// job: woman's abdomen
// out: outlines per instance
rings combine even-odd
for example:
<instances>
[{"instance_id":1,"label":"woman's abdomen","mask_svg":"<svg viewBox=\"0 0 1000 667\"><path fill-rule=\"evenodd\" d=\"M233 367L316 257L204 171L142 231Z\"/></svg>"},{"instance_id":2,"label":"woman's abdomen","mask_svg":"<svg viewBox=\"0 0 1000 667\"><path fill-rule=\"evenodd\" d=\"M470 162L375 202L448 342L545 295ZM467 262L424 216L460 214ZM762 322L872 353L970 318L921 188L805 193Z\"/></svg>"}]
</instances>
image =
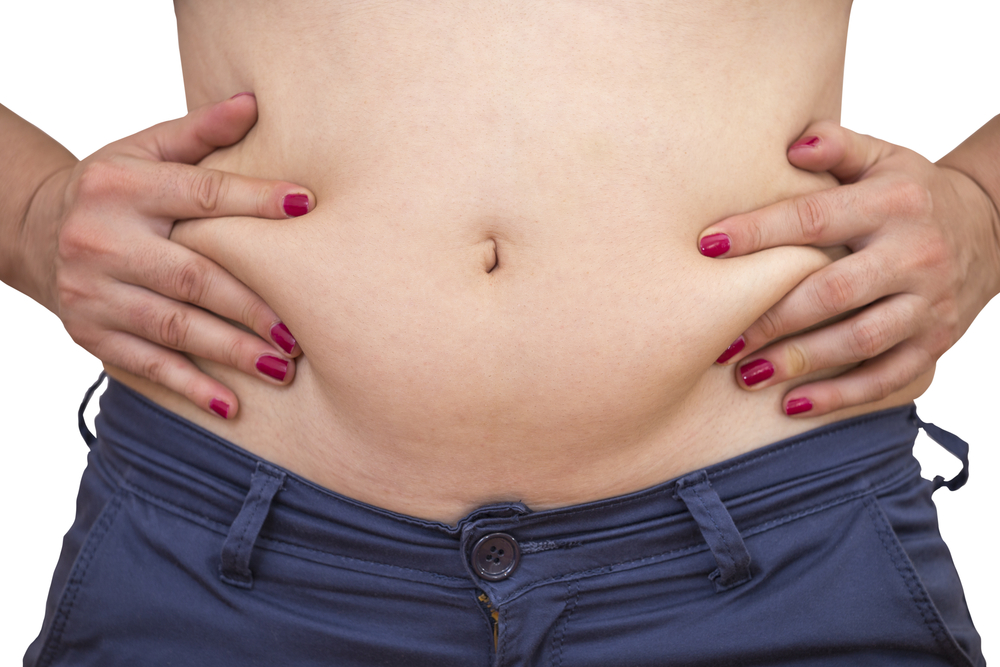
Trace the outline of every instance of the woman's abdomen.
<instances>
[{"instance_id":1,"label":"woman's abdomen","mask_svg":"<svg viewBox=\"0 0 1000 667\"><path fill-rule=\"evenodd\" d=\"M784 386L747 394L715 359L745 328L807 275L831 261L814 248L780 248L737 259L711 260L697 253L698 232L723 217L833 184L833 178L796 171L787 163L785 148L813 119L837 116L847 11L842 3L788 3L741 18L725 7L630 13L611 4L533 3L501 15L473 2L464 12L425 14L414 4L402 21L398 3L350 16L301 17L296 44L271 43L299 7L292 2L278 17L255 5L241 13L243 39L229 43L209 40L207 8L177 3L188 96L193 105L251 87L257 95L260 121L242 143L209 156L205 165L305 184L318 196L315 211L287 222L234 218L179 223L173 238L213 258L260 294L288 324L304 351L292 386L277 388L209 363L202 366L238 391L240 415L227 423L207 416L161 389L129 381L162 404L266 458L351 497L409 514L452 521L488 501L520 500L535 508L571 504L636 490L819 424L819 420L788 420L779 409Z\"/></svg>"}]
</instances>

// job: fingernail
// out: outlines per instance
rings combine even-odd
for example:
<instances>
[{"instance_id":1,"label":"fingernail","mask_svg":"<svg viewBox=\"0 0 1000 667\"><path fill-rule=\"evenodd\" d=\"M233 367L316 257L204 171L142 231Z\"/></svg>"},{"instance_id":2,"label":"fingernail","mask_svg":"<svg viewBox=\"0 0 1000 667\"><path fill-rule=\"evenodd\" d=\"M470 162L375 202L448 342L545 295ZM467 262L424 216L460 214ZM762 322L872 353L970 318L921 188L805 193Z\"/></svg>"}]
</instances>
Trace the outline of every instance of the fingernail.
<instances>
[{"instance_id":1,"label":"fingernail","mask_svg":"<svg viewBox=\"0 0 1000 667\"><path fill-rule=\"evenodd\" d=\"M820 138L817 136L809 136L798 140L791 146L789 150L798 148L807 147L816 147L820 142Z\"/></svg>"},{"instance_id":2,"label":"fingernail","mask_svg":"<svg viewBox=\"0 0 1000 667\"><path fill-rule=\"evenodd\" d=\"M757 359L740 367L739 371L744 382L747 386L751 386L768 379L773 376L775 370L773 365L765 359Z\"/></svg>"},{"instance_id":3,"label":"fingernail","mask_svg":"<svg viewBox=\"0 0 1000 667\"><path fill-rule=\"evenodd\" d=\"M803 397L789 400L785 408L786 415L792 415L810 411L813 407L812 402L807 398Z\"/></svg>"},{"instance_id":4,"label":"fingernail","mask_svg":"<svg viewBox=\"0 0 1000 667\"><path fill-rule=\"evenodd\" d=\"M704 256L711 257L716 257L729 251L731 246L730 238L725 234L719 233L703 237L700 242L700 251Z\"/></svg>"},{"instance_id":5,"label":"fingernail","mask_svg":"<svg viewBox=\"0 0 1000 667\"><path fill-rule=\"evenodd\" d=\"M730 345L716 361L719 364L723 364L744 349L746 345L744 337L741 335Z\"/></svg>"},{"instance_id":6,"label":"fingernail","mask_svg":"<svg viewBox=\"0 0 1000 667\"><path fill-rule=\"evenodd\" d=\"M288 365L288 361L269 355L262 355L257 361L255 365L257 370L261 373L282 382L287 374Z\"/></svg>"},{"instance_id":7,"label":"fingernail","mask_svg":"<svg viewBox=\"0 0 1000 667\"><path fill-rule=\"evenodd\" d=\"M230 408L229 404L221 400L213 398L210 403L210 409L223 418L227 420Z\"/></svg>"},{"instance_id":8,"label":"fingernail","mask_svg":"<svg viewBox=\"0 0 1000 667\"><path fill-rule=\"evenodd\" d=\"M270 328L270 335L272 339L281 349L287 353L291 353L296 344L296 340L292 335L286 325L282 322L278 322Z\"/></svg>"},{"instance_id":9,"label":"fingernail","mask_svg":"<svg viewBox=\"0 0 1000 667\"><path fill-rule=\"evenodd\" d=\"M235 99L242 96L246 96L255 97L254 92L245 91L236 94L229 98L230 100Z\"/></svg>"},{"instance_id":10,"label":"fingernail","mask_svg":"<svg viewBox=\"0 0 1000 667\"><path fill-rule=\"evenodd\" d=\"M288 194L283 199L283 208L285 213L290 217L298 217L304 215L308 212L308 206L309 200L308 195L302 194Z\"/></svg>"}]
</instances>

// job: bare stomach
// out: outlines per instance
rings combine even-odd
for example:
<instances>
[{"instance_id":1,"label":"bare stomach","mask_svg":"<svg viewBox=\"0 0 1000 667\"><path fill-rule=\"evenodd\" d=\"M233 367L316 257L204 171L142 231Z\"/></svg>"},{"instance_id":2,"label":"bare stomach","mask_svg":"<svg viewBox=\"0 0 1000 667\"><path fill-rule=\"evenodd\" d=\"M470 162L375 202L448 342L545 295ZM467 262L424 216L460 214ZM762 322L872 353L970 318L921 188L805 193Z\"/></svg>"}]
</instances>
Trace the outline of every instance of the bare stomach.
<instances>
[{"instance_id":1,"label":"bare stomach","mask_svg":"<svg viewBox=\"0 0 1000 667\"><path fill-rule=\"evenodd\" d=\"M173 238L215 259L259 293L288 324L304 350L293 384L280 389L200 361L239 394L242 411L229 423L207 417L175 395L126 377L127 382L181 415L315 482L362 501L404 513L452 522L484 503L518 499L536 510L631 492L846 415L792 421L779 411L783 386L750 394L738 389L731 370L712 363L741 332L799 281L831 260L815 248L781 248L725 262L698 254L697 234L717 219L799 193L831 186L831 179L796 171L785 160L785 147L812 119L837 116L847 6L809 2L776 2L770 11L705 28L711 8L672 14L651 4L631 12L595 4L555 3L497 12L484 2L455 11L389 2L364 11L270 15L269 2L244 10L241 41L212 40L210 3L177 3L185 75L192 106L250 88L257 94L261 120L244 142L205 161L212 167L300 182L316 192L318 204L312 213L286 223L235 218L179 223ZM906 402L923 389L921 384L865 410ZM291 33L300 41L279 46L268 35ZM807 39L799 22L817 21L816 33Z\"/></svg>"}]
</instances>

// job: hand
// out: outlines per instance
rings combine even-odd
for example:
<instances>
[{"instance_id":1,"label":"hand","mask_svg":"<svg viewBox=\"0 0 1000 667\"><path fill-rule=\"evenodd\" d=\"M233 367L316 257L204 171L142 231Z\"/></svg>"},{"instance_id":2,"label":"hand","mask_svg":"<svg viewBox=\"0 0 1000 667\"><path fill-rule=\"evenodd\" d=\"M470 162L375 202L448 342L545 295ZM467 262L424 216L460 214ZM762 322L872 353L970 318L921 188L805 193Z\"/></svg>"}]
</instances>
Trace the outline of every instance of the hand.
<instances>
[{"instance_id":1,"label":"hand","mask_svg":"<svg viewBox=\"0 0 1000 667\"><path fill-rule=\"evenodd\" d=\"M32 200L25 225L34 240L28 256L35 266L44 267L38 290L40 301L60 317L71 338L102 361L178 392L204 410L231 419L238 410L238 399L230 389L201 371L184 353L219 362L275 384L287 384L294 376L294 357L301 353L292 335L262 299L213 261L168 240L174 222L179 219L242 215L278 219L302 215L314 206L315 198L307 189L287 182L261 180L192 166L214 150L238 142L257 121L256 99L250 94L242 94L223 102L200 108L179 119L163 123L109 145L46 180ZM249 332L222 318L244 325Z\"/></svg>"},{"instance_id":2,"label":"hand","mask_svg":"<svg viewBox=\"0 0 1000 667\"><path fill-rule=\"evenodd\" d=\"M822 370L848 365L857 365L839 376L800 385L783 396L785 414L820 415L846 407L878 401L933 370L936 360L960 338L986 303L1000 291L1000 257L996 235L1000 222L993 200L968 176L951 168L935 165L910 150L846 130L829 121L812 125L787 151L791 165L813 172L829 171L843 184L832 189L787 200L747 214L730 217L704 230L699 242L703 255L733 257L780 245L848 246L852 253L808 277L754 323L720 358L720 363L737 364L737 382L745 389L756 390ZM851 313L847 318L808 331L825 320Z\"/></svg>"}]
</instances>

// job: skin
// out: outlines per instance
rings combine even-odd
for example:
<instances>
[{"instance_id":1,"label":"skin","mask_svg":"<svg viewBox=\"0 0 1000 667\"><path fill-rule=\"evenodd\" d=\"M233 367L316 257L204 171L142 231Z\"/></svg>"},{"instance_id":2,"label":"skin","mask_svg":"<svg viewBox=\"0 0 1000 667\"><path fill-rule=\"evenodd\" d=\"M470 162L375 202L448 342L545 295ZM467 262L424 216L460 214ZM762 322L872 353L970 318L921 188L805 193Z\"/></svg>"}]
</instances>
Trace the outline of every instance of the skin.
<instances>
[{"instance_id":1,"label":"skin","mask_svg":"<svg viewBox=\"0 0 1000 667\"><path fill-rule=\"evenodd\" d=\"M925 372L965 333L974 318L1000 290L1000 215L995 204L1000 188L1000 166L992 154L1000 143L1000 118L996 118L935 165L910 150L855 133L825 121L809 128L789 150L789 161L804 170L831 172L845 186L726 219L704 231L701 238L725 235L731 248L719 258L736 257L770 247L792 244L848 246L853 254L806 278L742 334L743 349L724 362L737 368L736 379L745 390L756 391L802 377L815 370L846 366L854 368L835 378L798 385L784 396L782 404L796 416L821 414L883 398ZM749 386L741 370L764 359L774 367L774 376ZM835 318L841 321L816 329L819 324Z\"/></svg>"},{"instance_id":2,"label":"skin","mask_svg":"<svg viewBox=\"0 0 1000 667\"><path fill-rule=\"evenodd\" d=\"M775 4L766 15L736 17L713 6L641 16L690 27L680 49L668 52L631 17L610 14L565 31L558 45L571 54L582 39L612 66L622 41L602 43L603 34L656 48L634 57L662 56L638 71L630 108L656 110L651 128L674 143L628 142L636 130L625 123L597 133L583 111L599 107L604 118L622 117L622 108L592 106L620 84L622 67L600 70L601 58L558 61L560 80L521 90L498 74L485 45L461 43L471 60L438 61L432 32L404 34L393 12L351 12L333 17L363 43L310 33L304 25L325 26L312 7L275 16L177 4L189 103L194 108L252 86L260 101L261 120L242 143L209 156L202 165L261 178L297 180L312 187L310 215L280 228L245 217L174 225L171 238L217 261L283 315L306 352L293 386L278 390L204 360L181 370L237 390L245 409L222 424L178 396L111 365L111 372L174 411L331 488L385 507L451 522L484 501L521 498L537 509L627 492L843 416L908 401L929 383L930 367L880 402L820 419L789 421L781 411L782 385L744 396L714 358L804 278L844 253L784 248L724 261L699 257L696 241L712 220L827 188L837 181L792 169L782 152L814 118L837 117L846 5ZM447 35L526 39L514 16L446 16ZM726 87L708 88L698 53L718 55L719 32L731 39L733 59L747 68ZM516 145L521 171L482 160L503 153L504 119L495 102L529 120L527 138ZM396 69L364 69L395 49L409 56ZM545 44L534 43L531 58L509 49L503 67L529 66ZM282 52L267 40L278 34L297 34L303 49ZM400 91L415 80L426 85L405 94L411 114L393 118ZM366 99L385 111L382 137L373 134ZM576 99L565 81L597 82L589 100ZM439 202L424 219L399 205L411 200ZM240 40L219 40L218 17L227 16ZM450 210L440 192L480 197ZM384 210L366 208L364 186L379 192ZM437 133L407 154L407 139L429 129ZM750 113L720 122L735 97ZM469 488L470 471L485 472L493 485ZM456 73L457 87L421 74L434 71ZM354 44L331 61L319 45ZM329 62L360 68L341 81ZM190 351L189 337L174 336L167 345ZM399 286L415 283L433 288L401 295ZM791 67L787 52L814 54ZM367 221L362 234L350 236L352 220ZM634 164L652 187L636 188ZM566 197L548 201L538 183ZM746 21L753 21L759 43L746 36ZM700 114L685 115L696 92ZM283 76L294 60L305 74ZM735 174L720 190L716 174ZM594 327L566 328L589 318ZM354 121L359 131L337 135ZM649 146L673 149L655 156Z\"/></svg>"}]
</instances>

